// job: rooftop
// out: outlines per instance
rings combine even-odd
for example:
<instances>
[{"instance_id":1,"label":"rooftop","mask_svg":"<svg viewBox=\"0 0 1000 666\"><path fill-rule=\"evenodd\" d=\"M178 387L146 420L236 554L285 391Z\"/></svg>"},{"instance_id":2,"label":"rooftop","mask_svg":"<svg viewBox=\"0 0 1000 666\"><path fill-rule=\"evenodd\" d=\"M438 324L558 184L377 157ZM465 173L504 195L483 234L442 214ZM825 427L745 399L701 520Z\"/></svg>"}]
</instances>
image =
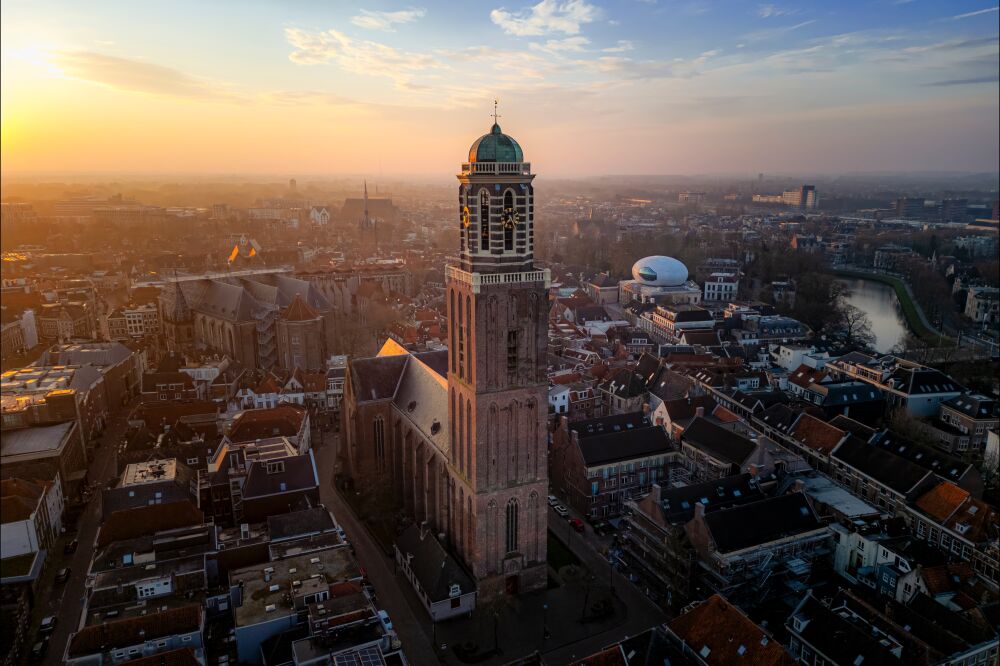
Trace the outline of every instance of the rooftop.
<instances>
[{"instance_id":1,"label":"rooftop","mask_svg":"<svg viewBox=\"0 0 1000 666\"><path fill-rule=\"evenodd\" d=\"M174 480L177 470L177 459L161 459L129 464L123 473L119 487L130 486Z\"/></svg>"},{"instance_id":2,"label":"rooftop","mask_svg":"<svg viewBox=\"0 0 1000 666\"><path fill-rule=\"evenodd\" d=\"M332 548L288 557L268 563L236 570L230 572L230 585L243 585L242 604L234 609L236 626L247 626L293 613L292 600L294 589L302 585L307 579L319 579L321 583L327 585L342 581L361 578L361 570L347 548Z\"/></svg>"},{"instance_id":3,"label":"rooftop","mask_svg":"<svg viewBox=\"0 0 1000 666\"><path fill-rule=\"evenodd\" d=\"M76 421L71 421L54 425L23 428L4 432L0 442L0 451L4 463L15 462L21 459L28 460L41 457L49 457L59 455L70 434L76 426Z\"/></svg>"}]
</instances>

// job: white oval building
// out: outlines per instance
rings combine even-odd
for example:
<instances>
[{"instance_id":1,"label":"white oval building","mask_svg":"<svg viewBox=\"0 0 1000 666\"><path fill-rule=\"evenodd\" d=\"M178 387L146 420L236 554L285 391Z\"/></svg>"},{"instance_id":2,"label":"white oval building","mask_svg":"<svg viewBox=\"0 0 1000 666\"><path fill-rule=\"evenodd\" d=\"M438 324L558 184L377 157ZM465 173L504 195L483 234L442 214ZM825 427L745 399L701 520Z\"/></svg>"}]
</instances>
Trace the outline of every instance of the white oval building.
<instances>
[{"instance_id":1,"label":"white oval building","mask_svg":"<svg viewBox=\"0 0 1000 666\"><path fill-rule=\"evenodd\" d=\"M620 282L619 301L623 306L635 302L660 305L695 305L700 303L702 298L701 288L689 279L688 269L682 262L672 257L657 255L642 258L634 264L631 271L633 279Z\"/></svg>"},{"instance_id":2,"label":"white oval building","mask_svg":"<svg viewBox=\"0 0 1000 666\"><path fill-rule=\"evenodd\" d=\"M674 258L660 255L655 255L641 259L634 264L631 271L634 280L640 283L652 286L679 286L685 284L688 278L688 269L682 262Z\"/></svg>"}]
</instances>

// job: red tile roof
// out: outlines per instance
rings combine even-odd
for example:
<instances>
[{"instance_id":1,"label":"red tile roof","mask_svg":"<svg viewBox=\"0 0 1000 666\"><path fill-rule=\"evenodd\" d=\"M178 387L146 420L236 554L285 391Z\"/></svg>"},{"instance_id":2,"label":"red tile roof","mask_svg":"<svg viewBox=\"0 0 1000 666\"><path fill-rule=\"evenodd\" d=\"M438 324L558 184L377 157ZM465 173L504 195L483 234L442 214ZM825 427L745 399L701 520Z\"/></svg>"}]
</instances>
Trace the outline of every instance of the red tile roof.
<instances>
[{"instance_id":1,"label":"red tile roof","mask_svg":"<svg viewBox=\"0 0 1000 666\"><path fill-rule=\"evenodd\" d=\"M234 442L246 441L275 436L296 436L305 418L307 413L305 408L297 405L285 404L267 409L254 409L242 411L234 417L229 436L230 440Z\"/></svg>"},{"instance_id":2,"label":"red tile roof","mask_svg":"<svg viewBox=\"0 0 1000 666\"><path fill-rule=\"evenodd\" d=\"M970 493L948 481L943 481L925 493L916 500L916 506L929 516L940 523L946 522L964 502L970 497Z\"/></svg>"},{"instance_id":3,"label":"red tile roof","mask_svg":"<svg viewBox=\"0 0 1000 666\"><path fill-rule=\"evenodd\" d=\"M682 639L694 654L702 655L702 659L708 663L721 666L733 665L754 666L790 666L796 663L782 645L718 593L667 624L669 630Z\"/></svg>"},{"instance_id":4,"label":"red tile roof","mask_svg":"<svg viewBox=\"0 0 1000 666\"><path fill-rule=\"evenodd\" d=\"M827 454L831 453L836 446L844 437L846 433L824 421L808 414L803 413L796 422L790 434L793 438L814 450Z\"/></svg>"}]
</instances>

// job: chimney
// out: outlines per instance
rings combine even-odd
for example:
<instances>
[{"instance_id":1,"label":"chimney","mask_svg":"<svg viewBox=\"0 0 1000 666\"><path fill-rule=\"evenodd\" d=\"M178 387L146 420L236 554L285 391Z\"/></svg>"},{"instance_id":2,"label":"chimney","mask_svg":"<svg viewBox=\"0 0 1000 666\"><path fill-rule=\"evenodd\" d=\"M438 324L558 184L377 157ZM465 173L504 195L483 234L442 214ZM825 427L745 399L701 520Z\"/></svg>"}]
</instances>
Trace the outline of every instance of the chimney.
<instances>
[{"instance_id":1,"label":"chimney","mask_svg":"<svg viewBox=\"0 0 1000 666\"><path fill-rule=\"evenodd\" d=\"M698 406L695 411L695 416L698 417L704 417L704 407L702 406Z\"/></svg>"},{"instance_id":2,"label":"chimney","mask_svg":"<svg viewBox=\"0 0 1000 666\"><path fill-rule=\"evenodd\" d=\"M661 486L657 483L653 483L651 490L652 499L655 504L659 504L661 501Z\"/></svg>"},{"instance_id":3,"label":"chimney","mask_svg":"<svg viewBox=\"0 0 1000 666\"><path fill-rule=\"evenodd\" d=\"M760 467L756 464L751 464L748 468L748 472L751 476L755 478L759 476L760 472Z\"/></svg>"},{"instance_id":4,"label":"chimney","mask_svg":"<svg viewBox=\"0 0 1000 666\"><path fill-rule=\"evenodd\" d=\"M791 492L803 492L805 488L805 482L801 479L796 479L792 485L790 489Z\"/></svg>"}]
</instances>

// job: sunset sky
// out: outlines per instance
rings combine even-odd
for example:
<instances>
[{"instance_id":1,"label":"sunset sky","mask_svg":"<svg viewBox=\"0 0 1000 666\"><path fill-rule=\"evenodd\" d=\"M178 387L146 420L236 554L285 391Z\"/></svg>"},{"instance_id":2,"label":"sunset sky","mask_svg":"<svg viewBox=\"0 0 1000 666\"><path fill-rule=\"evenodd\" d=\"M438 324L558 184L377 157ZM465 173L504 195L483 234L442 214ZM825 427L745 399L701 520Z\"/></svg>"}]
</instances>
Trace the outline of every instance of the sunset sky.
<instances>
[{"instance_id":1,"label":"sunset sky","mask_svg":"<svg viewBox=\"0 0 1000 666\"><path fill-rule=\"evenodd\" d=\"M2 12L2 166L4 173L402 174L454 174L474 138L488 130L494 96L500 99L501 126L521 143L536 171L554 175L963 170L996 171L998 159L998 11L996 0L742 3L704 0L576 0L367 3L309 0L285 2L96 2L4 0Z\"/></svg>"}]
</instances>

